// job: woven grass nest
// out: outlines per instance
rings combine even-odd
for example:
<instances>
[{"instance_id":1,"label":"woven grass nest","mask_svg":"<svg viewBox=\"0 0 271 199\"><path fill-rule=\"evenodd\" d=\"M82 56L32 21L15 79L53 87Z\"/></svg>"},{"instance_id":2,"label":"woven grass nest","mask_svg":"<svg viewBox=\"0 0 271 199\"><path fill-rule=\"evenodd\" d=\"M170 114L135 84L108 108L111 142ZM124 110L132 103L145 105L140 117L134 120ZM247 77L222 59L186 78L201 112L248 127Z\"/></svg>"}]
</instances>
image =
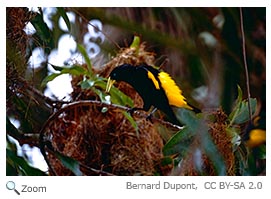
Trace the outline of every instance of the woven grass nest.
<instances>
[{"instance_id":1,"label":"woven grass nest","mask_svg":"<svg viewBox=\"0 0 271 199\"><path fill-rule=\"evenodd\" d=\"M224 161L226 168L226 175L230 176L235 175L236 171L235 162L235 157L233 151L231 140L232 139L228 134L226 128L227 127L226 122L228 116L220 109L209 113L211 115L215 118L213 122L208 122L207 124L209 128L209 133L212 139ZM202 170L203 171L199 172L194 163L195 155L195 150L191 150L187 155L182 161L181 167L173 171L173 175L189 176L206 175L211 175L209 176L217 175L215 168L212 162L208 157L208 156L203 153L201 158L202 164ZM190 147L193 149L197 148L201 145L199 144L201 136L196 137L194 141Z\"/></svg>"},{"instance_id":2,"label":"woven grass nest","mask_svg":"<svg viewBox=\"0 0 271 199\"><path fill-rule=\"evenodd\" d=\"M83 164L89 167L102 172L93 172L82 169L85 175L99 175L106 172L115 175L155 175L157 170L161 170L160 165L160 161L162 157L163 140L157 130L152 123L145 118L134 115L134 119L138 126L138 131L133 127L130 122L119 109L113 109L109 107L107 111L103 113L101 105L89 103L79 103L74 106L69 106L62 109L58 113L48 124L44 132L45 137L50 137L52 145L54 149L69 157L71 157ZM93 71L105 77L106 77L113 68L122 63L127 63L136 64L143 63L153 64L154 57L152 53L148 53L144 51L144 45L142 45L139 52L136 57L133 48L124 49L121 53L110 62L105 65L101 71ZM72 98L78 100L99 100L98 96L92 91L81 90L77 83L83 79L74 76L72 81L73 89ZM143 102L141 98L134 89L125 83L118 83L118 88L133 99L135 106L143 106ZM65 168L57 158L51 154L48 158L50 165L53 169L56 175L72 175L72 172Z\"/></svg>"},{"instance_id":3,"label":"woven grass nest","mask_svg":"<svg viewBox=\"0 0 271 199\"><path fill-rule=\"evenodd\" d=\"M164 145L164 141L155 125L146 119L135 114L133 117L138 126L138 130L135 129L124 115L120 109L110 108L105 112L102 111L103 107L101 103L79 102L72 105L68 105L60 110L48 122L43 132L44 136L50 141L53 148L57 151L80 162L83 166L80 168L84 175L185 175L200 175L193 165L193 154L188 153L177 173L173 170L173 164L162 165L161 162L164 157L162 151ZM228 175L234 175L234 157L230 140L226 134L225 121L227 116L221 111L212 114L216 115L217 121L209 124L209 131L219 151L225 160ZM136 65L143 63L154 65L154 54L145 51L145 45L141 44L138 53L132 48L125 48L113 59L101 69L93 72L107 78L111 70L118 65L125 63ZM82 100L99 100L98 96L93 92L88 90L82 90L78 84L83 78L77 77L73 77L72 83L73 89L72 97L75 101ZM60 160L52 153L48 153L47 158L49 164L55 175L74 175L71 171L63 166ZM135 107L142 107L143 103L142 99L132 87L122 82L115 85L120 90L133 99ZM203 154L204 169L208 175L215 175L215 171L210 160Z\"/></svg>"}]
</instances>

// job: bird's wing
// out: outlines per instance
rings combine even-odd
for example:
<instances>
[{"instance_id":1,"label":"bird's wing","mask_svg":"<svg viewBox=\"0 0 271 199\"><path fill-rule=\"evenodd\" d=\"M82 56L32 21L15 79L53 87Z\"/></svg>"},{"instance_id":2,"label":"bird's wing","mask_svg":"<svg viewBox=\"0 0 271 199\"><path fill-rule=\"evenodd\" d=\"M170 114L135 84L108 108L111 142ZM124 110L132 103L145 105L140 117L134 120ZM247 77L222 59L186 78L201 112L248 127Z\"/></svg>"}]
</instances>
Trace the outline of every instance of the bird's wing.
<instances>
[{"instance_id":1,"label":"bird's wing","mask_svg":"<svg viewBox=\"0 0 271 199\"><path fill-rule=\"evenodd\" d=\"M176 85L175 81L171 78L169 74L165 72L159 72L158 77L161 83L161 85L166 94L167 98L168 98L169 104L178 107L182 107L190 109L192 109L187 103L185 98L182 94L182 92L180 88Z\"/></svg>"}]
</instances>

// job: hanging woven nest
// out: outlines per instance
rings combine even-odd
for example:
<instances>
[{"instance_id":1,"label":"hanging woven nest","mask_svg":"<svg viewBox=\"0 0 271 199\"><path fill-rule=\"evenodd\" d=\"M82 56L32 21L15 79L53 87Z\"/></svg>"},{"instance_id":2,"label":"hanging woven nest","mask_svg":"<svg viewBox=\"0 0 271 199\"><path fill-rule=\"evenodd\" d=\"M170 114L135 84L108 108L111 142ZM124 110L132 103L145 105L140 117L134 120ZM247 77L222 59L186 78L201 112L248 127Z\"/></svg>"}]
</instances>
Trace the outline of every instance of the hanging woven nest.
<instances>
[{"instance_id":1,"label":"hanging woven nest","mask_svg":"<svg viewBox=\"0 0 271 199\"><path fill-rule=\"evenodd\" d=\"M88 101L71 104L61 110L54 115L44 132L44 137L50 140L54 149L64 155L72 158L87 166L96 170L103 171L116 175L153 175L162 157L162 150L163 144L160 136L151 123L144 118L133 116L138 125L138 130L136 131L127 118L123 114L121 110L110 108L104 113L102 111L103 106L89 101ZM67 169L51 154L49 160L50 164L57 175L71 175L72 173ZM94 175L95 173L91 171L86 171L84 175Z\"/></svg>"},{"instance_id":2,"label":"hanging woven nest","mask_svg":"<svg viewBox=\"0 0 271 199\"><path fill-rule=\"evenodd\" d=\"M163 171L160 165L161 160L163 157L162 151L163 145L163 140L154 125L144 117L134 114L133 117L137 125L136 129L122 112L125 111L114 107L108 106L106 111L103 111L104 104L98 102L99 98L95 93L90 90L82 90L78 84L82 79L82 77L73 77L72 83L73 87L72 99L76 99L77 102L68 105L58 111L49 119L43 132L43 138L51 143L53 150L78 161L82 166L81 170L84 175L142 175L152 175L156 174L158 170ZM137 54L133 48L128 48L124 49L110 62L105 65L102 70L94 71L100 75L106 77L113 68L119 64L124 63L138 64L143 63L153 64L154 57L152 53L145 52L144 45L141 45ZM48 156L48 162L55 175L74 175L71 171L63 166L60 160L47 148ZM134 100L135 106L143 106L143 101L136 91L126 83L117 83L119 89ZM80 101L82 100L94 100L92 101Z\"/></svg>"},{"instance_id":3,"label":"hanging woven nest","mask_svg":"<svg viewBox=\"0 0 271 199\"><path fill-rule=\"evenodd\" d=\"M209 130L210 137L215 145L224 162L226 169L226 175L231 175L229 176L235 175L236 171L235 162L235 157L234 155L231 141L232 139L227 132L227 126L226 121L228 116L220 109L216 110L216 111L209 113L214 119L212 122L207 122ZM183 160L181 166L172 173L174 175L196 176L201 175L217 175L217 172L210 158L204 153L204 149L203 151L200 146L202 141L200 136L196 136L196 137L190 147L191 149ZM200 162L201 168L197 168L197 163L195 162ZM197 153L197 149L200 149L201 153Z\"/></svg>"}]
</instances>

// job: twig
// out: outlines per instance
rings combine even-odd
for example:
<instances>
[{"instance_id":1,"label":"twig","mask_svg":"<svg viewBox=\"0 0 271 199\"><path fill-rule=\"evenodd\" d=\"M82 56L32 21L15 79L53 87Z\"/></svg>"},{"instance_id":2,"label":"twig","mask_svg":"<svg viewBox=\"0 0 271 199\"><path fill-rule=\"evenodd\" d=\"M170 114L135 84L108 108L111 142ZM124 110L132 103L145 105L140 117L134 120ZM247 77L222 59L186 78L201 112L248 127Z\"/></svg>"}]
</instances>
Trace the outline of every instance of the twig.
<instances>
[{"instance_id":1,"label":"twig","mask_svg":"<svg viewBox=\"0 0 271 199\"><path fill-rule=\"evenodd\" d=\"M95 104L96 105L105 107L113 109L119 109L127 111L131 110L127 107L115 104L109 104L98 101L90 100L80 100L82 101L78 101L67 104L67 105L60 109L49 117L44 126L41 130L40 132L42 133L49 122L65 111L75 107L82 106L91 106ZM184 128L180 126L179 126L163 120L153 117L151 118L153 122L157 122L168 127L169 127L180 130ZM134 113L133 114L143 118L147 118L148 116L148 115L138 111L134 111Z\"/></svg>"},{"instance_id":2,"label":"twig","mask_svg":"<svg viewBox=\"0 0 271 199\"><path fill-rule=\"evenodd\" d=\"M88 165L82 164L80 161L79 163L80 167L81 167L86 170L92 172L93 172L99 175L106 176L116 176L114 174L104 171L95 169L87 166Z\"/></svg>"},{"instance_id":3,"label":"twig","mask_svg":"<svg viewBox=\"0 0 271 199\"><path fill-rule=\"evenodd\" d=\"M250 123L252 120L251 106L250 101L250 91L249 78L247 62L246 53L246 46L245 39L243 20L243 16L242 9L241 7L239 8L240 12L240 24L242 39L242 45L243 57L245 72L246 79L246 83L248 99L248 105L249 113Z\"/></svg>"},{"instance_id":4,"label":"twig","mask_svg":"<svg viewBox=\"0 0 271 199\"><path fill-rule=\"evenodd\" d=\"M25 91L26 90L27 90L31 92L36 96L39 97L44 100L44 102L51 106L52 107L56 109L60 109L61 108L63 104L67 104L71 102L69 102L60 100L56 100L52 99L51 98L46 96L34 87L30 85L29 84L24 78L20 77L19 76L17 81L23 85ZM20 92L19 90L18 92Z\"/></svg>"}]
</instances>

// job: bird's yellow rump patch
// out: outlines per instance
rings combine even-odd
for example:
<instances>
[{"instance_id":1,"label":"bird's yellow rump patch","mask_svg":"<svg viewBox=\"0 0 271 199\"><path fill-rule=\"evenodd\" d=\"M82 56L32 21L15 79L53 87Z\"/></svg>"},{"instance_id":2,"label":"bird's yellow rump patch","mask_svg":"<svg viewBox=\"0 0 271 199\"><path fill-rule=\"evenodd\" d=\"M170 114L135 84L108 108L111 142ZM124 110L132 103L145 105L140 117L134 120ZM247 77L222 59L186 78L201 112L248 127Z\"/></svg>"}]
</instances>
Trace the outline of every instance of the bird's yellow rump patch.
<instances>
[{"instance_id":1,"label":"bird's yellow rump patch","mask_svg":"<svg viewBox=\"0 0 271 199\"><path fill-rule=\"evenodd\" d=\"M159 84L159 83L155 78L153 74L149 71L147 71L148 76L149 80L150 78L154 84L156 89L159 90L160 89Z\"/></svg>"},{"instance_id":2,"label":"bird's yellow rump patch","mask_svg":"<svg viewBox=\"0 0 271 199\"><path fill-rule=\"evenodd\" d=\"M182 94L182 92L180 88L178 87L174 81L170 76L170 75L165 72L160 72L158 75L158 77L161 83L161 85L164 90L169 101L169 104L178 107L182 107L187 108L192 110L192 109L187 103L185 98Z\"/></svg>"}]
</instances>

